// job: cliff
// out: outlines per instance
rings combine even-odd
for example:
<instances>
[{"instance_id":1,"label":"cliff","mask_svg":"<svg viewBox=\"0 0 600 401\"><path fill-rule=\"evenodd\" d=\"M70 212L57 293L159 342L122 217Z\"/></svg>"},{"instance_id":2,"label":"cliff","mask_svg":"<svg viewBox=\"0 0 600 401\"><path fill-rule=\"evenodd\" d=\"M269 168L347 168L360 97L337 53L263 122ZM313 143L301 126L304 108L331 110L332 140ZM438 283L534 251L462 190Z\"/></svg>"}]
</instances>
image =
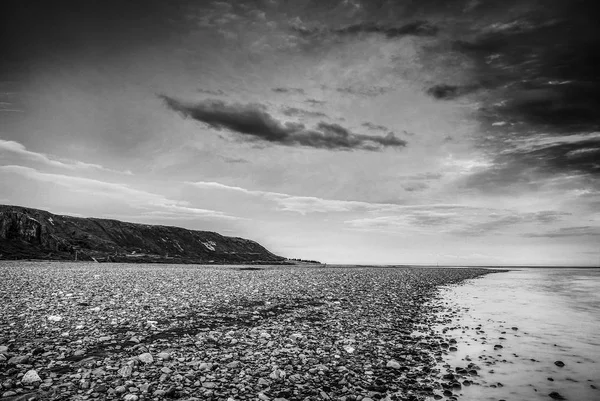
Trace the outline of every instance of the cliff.
<instances>
[{"instance_id":1,"label":"cliff","mask_svg":"<svg viewBox=\"0 0 600 401\"><path fill-rule=\"evenodd\" d=\"M0 259L13 259L94 260L101 261L147 263L149 262L172 263L282 263L287 259L273 254L256 242L241 238L223 236L214 232L190 230L178 227L137 224L106 219L90 218L82 218L53 214L46 211L16 206L0 205Z\"/></svg>"}]
</instances>

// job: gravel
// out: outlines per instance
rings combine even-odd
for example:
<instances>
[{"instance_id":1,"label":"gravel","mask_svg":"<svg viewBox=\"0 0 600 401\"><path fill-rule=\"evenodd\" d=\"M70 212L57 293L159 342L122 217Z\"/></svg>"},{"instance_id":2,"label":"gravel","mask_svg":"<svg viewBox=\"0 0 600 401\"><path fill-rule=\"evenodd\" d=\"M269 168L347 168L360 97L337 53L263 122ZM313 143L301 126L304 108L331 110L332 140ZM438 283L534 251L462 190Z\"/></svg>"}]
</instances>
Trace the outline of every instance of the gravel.
<instances>
[{"instance_id":1,"label":"gravel","mask_svg":"<svg viewBox=\"0 0 600 401\"><path fill-rule=\"evenodd\" d=\"M0 400L77 400L100 399L140 400L182 399L187 400L340 400L344 401L421 400L450 391L436 370L436 362L448 349L431 327L440 323L439 313L445 306L436 298L437 286L459 282L490 272L482 269L392 268L357 267L353 268L275 266L246 271L237 266L151 265L24 262L6 262L0 265Z\"/></svg>"}]
</instances>

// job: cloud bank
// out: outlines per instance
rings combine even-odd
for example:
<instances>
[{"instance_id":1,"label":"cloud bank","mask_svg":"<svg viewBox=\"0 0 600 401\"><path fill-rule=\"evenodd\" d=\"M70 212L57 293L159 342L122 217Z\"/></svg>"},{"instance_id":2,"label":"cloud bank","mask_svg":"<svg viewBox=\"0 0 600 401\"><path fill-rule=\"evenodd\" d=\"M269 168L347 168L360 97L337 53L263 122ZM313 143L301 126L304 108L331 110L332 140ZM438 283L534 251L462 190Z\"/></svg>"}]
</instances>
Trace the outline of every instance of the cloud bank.
<instances>
[{"instance_id":1,"label":"cloud bank","mask_svg":"<svg viewBox=\"0 0 600 401\"><path fill-rule=\"evenodd\" d=\"M382 136L375 136L353 133L340 125L321 122L314 128L307 128L304 124L292 122L282 122L276 119L267 112L265 107L257 104L246 104L228 103L218 100L210 100L193 103L187 103L164 95L160 96L169 109L176 111L186 118L191 118L216 129L225 129L237 133L243 138L250 141L257 141L288 146L300 146L331 150L358 150L377 151L386 148L404 148L408 142L398 138L392 133Z\"/></svg>"}]
</instances>

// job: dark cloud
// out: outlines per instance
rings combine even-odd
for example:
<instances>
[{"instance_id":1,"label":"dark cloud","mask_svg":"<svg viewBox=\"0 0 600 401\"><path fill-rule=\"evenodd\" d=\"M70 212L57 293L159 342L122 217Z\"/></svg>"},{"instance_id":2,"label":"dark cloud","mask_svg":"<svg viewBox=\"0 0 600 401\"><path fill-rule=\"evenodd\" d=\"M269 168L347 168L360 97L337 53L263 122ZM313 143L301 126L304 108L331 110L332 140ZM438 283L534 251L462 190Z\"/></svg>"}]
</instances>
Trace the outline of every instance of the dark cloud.
<instances>
[{"instance_id":1,"label":"dark cloud","mask_svg":"<svg viewBox=\"0 0 600 401\"><path fill-rule=\"evenodd\" d=\"M580 174L586 176L597 176L600 172L600 136L574 141L568 141L569 136L564 136L562 141L558 140L551 142L542 142L538 144L524 145L511 149L507 143L503 144L505 149L493 158L492 166L469 176L466 181L467 187L489 190L504 190L507 186L518 185L535 187L540 178L565 174ZM538 137L539 142L545 137Z\"/></svg>"},{"instance_id":2,"label":"dark cloud","mask_svg":"<svg viewBox=\"0 0 600 401\"><path fill-rule=\"evenodd\" d=\"M368 86L366 87L343 87L334 89L338 92L349 94L356 96L375 97L379 96L388 92L394 89L390 87L376 86ZM324 90L327 86L323 86Z\"/></svg>"},{"instance_id":3,"label":"dark cloud","mask_svg":"<svg viewBox=\"0 0 600 401\"><path fill-rule=\"evenodd\" d=\"M468 86L461 86L445 84L439 84L431 87L426 90L426 93L433 97L437 99L443 100L447 100L454 99L472 92L478 89L478 87L474 85Z\"/></svg>"},{"instance_id":4,"label":"dark cloud","mask_svg":"<svg viewBox=\"0 0 600 401\"><path fill-rule=\"evenodd\" d=\"M273 92L282 93L305 94L304 93L306 92L301 88L290 88L278 87L272 89Z\"/></svg>"},{"instance_id":5,"label":"dark cloud","mask_svg":"<svg viewBox=\"0 0 600 401\"><path fill-rule=\"evenodd\" d=\"M556 132L591 131L600 129L600 72L600 25L591 11L597 5L591 0L574 1L559 1L542 5L532 1L508 3L504 12L482 9L479 15L480 23L463 27L456 32L462 32L454 42L453 48L457 52L469 58L474 66L472 85L488 89L481 99L484 105L482 119L483 124L498 120L526 124L528 128ZM444 99L463 95L457 87L439 91Z\"/></svg>"},{"instance_id":6,"label":"dark cloud","mask_svg":"<svg viewBox=\"0 0 600 401\"><path fill-rule=\"evenodd\" d=\"M278 121L269 114L264 106L253 104L244 105L238 104L228 104L219 100L210 100L194 103L186 103L167 96L160 96L169 108L185 116L206 124L214 129L225 129L242 135L246 140L267 142L290 146L304 146L322 149L339 150L363 150L376 151L388 147L402 148L407 145L406 141L398 138L392 133L385 136L372 136L353 133L340 125L321 122L314 128L307 128L304 124Z\"/></svg>"},{"instance_id":7,"label":"dark cloud","mask_svg":"<svg viewBox=\"0 0 600 401\"><path fill-rule=\"evenodd\" d=\"M385 26L373 23L363 23L350 25L345 27L333 30L332 32L341 35L377 34L385 35L388 38L395 38L409 35L416 36L435 36L438 32L438 28L429 22L425 21L414 21L407 24L399 26Z\"/></svg>"},{"instance_id":8,"label":"dark cloud","mask_svg":"<svg viewBox=\"0 0 600 401\"><path fill-rule=\"evenodd\" d=\"M376 124L369 122L365 122L361 125L372 130L384 131L386 132L390 131L389 128L385 127L386 126Z\"/></svg>"},{"instance_id":9,"label":"dark cloud","mask_svg":"<svg viewBox=\"0 0 600 401\"><path fill-rule=\"evenodd\" d=\"M438 28L429 21L419 20L400 25L386 25L378 23L362 22L337 28L325 27L309 28L302 24L295 23L291 25L292 30L305 37L319 37L336 36L341 37L356 36L366 34L378 34L390 39L407 36L435 36L438 32Z\"/></svg>"},{"instance_id":10,"label":"dark cloud","mask_svg":"<svg viewBox=\"0 0 600 401\"><path fill-rule=\"evenodd\" d=\"M196 92L206 94L217 96L220 96L225 94L225 92L219 89L220 90L215 90L200 88L196 90L198 91Z\"/></svg>"},{"instance_id":11,"label":"dark cloud","mask_svg":"<svg viewBox=\"0 0 600 401\"><path fill-rule=\"evenodd\" d=\"M288 107L284 109L283 114L287 116L292 116L313 117L321 117L328 118L328 117L325 113L321 112L313 111L306 110L293 107Z\"/></svg>"},{"instance_id":12,"label":"dark cloud","mask_svg":"<svg viewBox=\"0 0 600 401\"><path fill-rule=\"evenodd\" d=\"M428 185L422 182L414 182L407 184L403 185L403 189L408 192L417 192L425 190L430 187Z\"/></svg>"}]
</instances>

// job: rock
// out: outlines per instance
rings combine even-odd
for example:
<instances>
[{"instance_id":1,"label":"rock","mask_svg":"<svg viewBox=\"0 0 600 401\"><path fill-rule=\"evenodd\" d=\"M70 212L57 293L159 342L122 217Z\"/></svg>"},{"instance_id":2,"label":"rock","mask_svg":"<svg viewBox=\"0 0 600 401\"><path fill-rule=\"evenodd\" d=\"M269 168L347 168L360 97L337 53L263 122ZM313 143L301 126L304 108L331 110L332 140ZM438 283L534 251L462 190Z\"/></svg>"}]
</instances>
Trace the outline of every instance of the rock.
<instances>
[{"instance_id":1,"label":"rock","mask_svg":"<svg viewBox=\"0 0 600 401\"><path fill-rule=\"evenodd\" d=\"M34 384L42 381L37 372L38 371L32 370L28 370L22 378L21 381L24 385L32 385Z\"/></svg>"},{"instance_id":2,"label":"rock","mask_svg":"<svg viewBox=\"0 0 600 401\"><path fill-rule=\"evenodd\" d=\"M7 359L4 355L0 353L0 362L3 362L7 360Z\"/></svg>"},{"instance_id":3,"label":"rock","mask_svg":"<svg viewBox=\"0 0 600 401\"><path fill-rule=\"evenodd\" d=\"M94 391L100 393L106 393L108 390L108 386L105 384L100 384L95 387L94 386Z\"/></svg>"},{"instance_id":4,"label":"rock","mask_svg":"<svg viewBox=\"0 0 600 401\"><path fill-rule=\"evenodd\" d=\"M226 366L229 368L236 368L240 366L242 364L238 361L233 361L229 363Z\"/></svg>"},{"instance_id":5,"label":"rock","mask_svg":"<svg viewBox=\"0 0 600 401\"><path fill-rule=\"evenodd\" d=\"M386 365L386 367L396 369L400 369L401 367L401 366L397 361L393 360L389 360Z\"/></svg>"},{"instance_id":6,"label":"rock","mask_svg":"<svg viewBox=\"0 0 600 401\"><path fill-rule=\"evenodd\" d=\"M498 344L496 345L494 345L494 349L496 350L498 349L502 349L503 347L502 345Z\"/></svg>"},{"instance_id":7,"label":"rock","mask_svg":"<svg viewBox=\"0 0 600 401\"><path fill-rule=\"evenodd\" d=\"M102 336L98 338L98 342L106 342L112 340L112 337L110 336Z\"/></svg>"},{"instance_id":8,"label":"rock","mask_svg":"<svg viewBox=\"0 0 600 401\"><path fill-rule=\"evenodd\" d=\"M216 388L217 386L218 385L214 382L204 382L203 384L202 382L202 387L210 389Z\"/></svg>"},{"instance_id":9,"label":"rock","mask_svg":"<svg viewBox=\"0 0 600 401\"><path fill-rule=\"evenodd\" d=\"M14 364L14 365L25 364L29 361L29 356L25 355L26 356L15 356L9 359L8 362L9 365Z\"/></svg>"},{"instance_id":10,"label":"rock","mask_svg":"<svg viewBox=\"0 0 600 401\"><path fill-rule=\"evenodd\" d=\"M258 383L259 386L267 386L271 383L269 381L263 378L259 378L257 383Z\"/></svg>"},{"instance_id":11,"label":"rock","mask_svg":"<svg viewBox=\"0 0 600 401\"><path fill-rule=\"evenodd\" d=\"M204 362L198 366L198 369L201 371L207 371L212 369L212 364Z\"/></svg>"},{"instance_id":12,"label":"rock","mask_svg":"<svg viewBox=\"0 0 600 401\"><path fill-rule=\"evenodd\" d=\"M8 351L8 346L0 346L0 353L7 353Z\"/></svg>"},{"instance_id":13,"label":"rock","mask_svg":"<svg viewBox=\"0 0 600 401\"><path fill-rule=\"evenodd\" d=\"M346 352L350 354L354 352L355 350L355 348L350 345L345 345L343 348Z\"/></svg>"},{"instance_id":14,"label":"rock","mask_svg":"<svg viewBox=\"0 0 600 401\"><path fill-rule=\"evenodd\" d=\"M126 378L130 377L132 374L133 370L131 366L127 365L125 366L123 366L118 372L121 377Z\"/></svg>"},{"instance_id":15,"label":"rock","mask_svg":"<svg viewBox=\"0 0 600 401\"><path fill-rule=\"evenodd\" d=\"M126 392L127 392L127 390L125 386L118 386L115 388L115 392L118 394L122 394Z\"/></svg>"},{"instance_id":16,"label":"rock","mask_svg":"<svg viewBox=\"0 0 600 401\"><path fill-rule=\"evenodd\" d=\"M85 355L85 351L83 350L77 350L72 354L75 356L81 356Z\"/></svg>"},{"instance_id":17,"label":"rock","mask_svg":"<svg viewBox=\"0 0 600 401\"><path fill-rule=\"evenodd\" d=\"M153 393L154 396L159 397L160 397L166 394L166 391L164 390L162 390L158 389L160 390L155 390Z\"/></svg>"},{"instance_id":18,"label":"rock","mask_svg":"<svg viewBox=\"0 0 600 401\"><path fill-rule=\"evenodd\" d=\"M137 358L142 362L146 364L153 363L154 361L154 359L150 353L145 353L138 355L138 357Z\"/></svg>"},{"instance_id":19,"label":"rock","mask_svg":"<svg viewBox=\"0 0 600 401\"><path fill-rule=\"evenodd\" d=\"M140 398L137 395L133 394L127 394L123 399L126 401L136 401Z\"/></svg>"},{"instance_id":20,"label":"rock","mask_svg":"<svg viewBox=\"0 0 600 401\"><path fill-rule=\"evenodd\" d=\"M549 397L556 400L565 400L565 397L560 394L561 393L555 392L550 392L552 393L548 394Z\"/></svg>"},{"instance_id":21,"label":"rock","mask_svg":"<svg viewBox=\"0 0 600 401\"><path fill-rule=\"evenodd\" d=\"M48 320L52 322L58 322L63 320L63 317L59 315L51 315L47 317L47 321Z\"/></svg>"},{"instance_id":22,"label":"rock","mask_svg":"<svg viewBox=\"0 0 600 401\"><path fill-rule=\"evenodd\" d=\"M258 393L258 395L257 395L260 400L265 401L270 401L270 398L263 393Z\"/></svg>"},{"instance_id":23,"label":"rock","mask_svg":"<svg viewBox=\"0 0 600 401\"><path fill-rule=\"evenodd\" d=\"M17 393L13 391L7 391L2 394L2 397L9 397L17 395Z\"/></svg>"},{"instance_id":24,"label":"rock","mask_svg":"<svg viewBox=\"0 0 600 401\"><path fill-rule=\"evenodd\" d=\"M554 364L559 367L564 367L565 365L565 363L559 360L557 361L555 361Z\"/></svg>"},{"instance_id":25,"label":"rock","mask_svg":"<svg viewBox=\"0 0 600 401\"><path fill-rule=\"evenodd\" d=\"M146 384L141 384L139 387L140 391L144 393L148 393L150 390L151 384L149 383L144 383Z\"/></svg>"},{"instance_id":26,"label":"rock","mask_svg":"<svg viewBox=\"0 0 600 401\"><path fill-rule=\"evenodd\" d=\"M274 369L269 376L271 379L276 380L280 379L285 378L286 374L285 371L278 369Z\"/></svg>"},{"instance_id":27,"label":"rock","mask_svg":"<svg viewBox=\"0 0 600 401\"><path fill-rule=\"evenodd\" d=\"M157 354L157 357L163 360L169 360L171 359L171 355L169 353L165 352L162 352Z\"/></svg>"},{"instance_id":28,"label":"rock","mask_svg":"<svg viewBox=\"0 0 600 401\"><path fill-rule=\"evenodd\" d=\"M166 367L162 367L160 371L165 374L171 374L173 372L170 368Z\"/></svg>"}]
</instances>

